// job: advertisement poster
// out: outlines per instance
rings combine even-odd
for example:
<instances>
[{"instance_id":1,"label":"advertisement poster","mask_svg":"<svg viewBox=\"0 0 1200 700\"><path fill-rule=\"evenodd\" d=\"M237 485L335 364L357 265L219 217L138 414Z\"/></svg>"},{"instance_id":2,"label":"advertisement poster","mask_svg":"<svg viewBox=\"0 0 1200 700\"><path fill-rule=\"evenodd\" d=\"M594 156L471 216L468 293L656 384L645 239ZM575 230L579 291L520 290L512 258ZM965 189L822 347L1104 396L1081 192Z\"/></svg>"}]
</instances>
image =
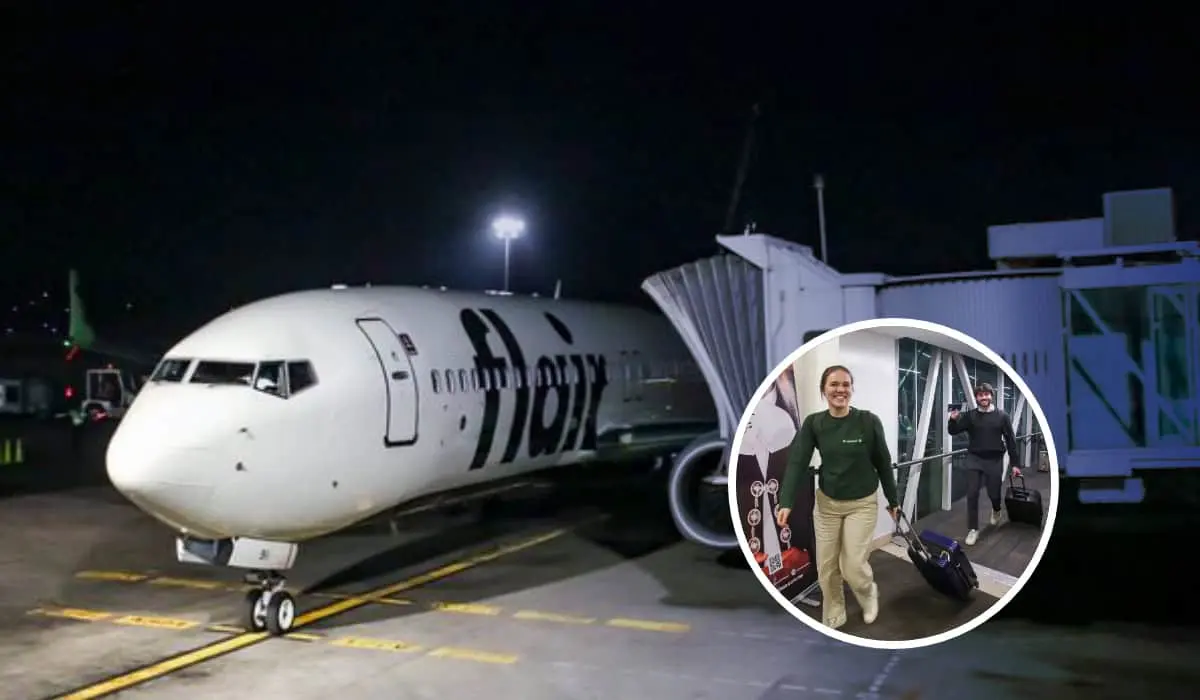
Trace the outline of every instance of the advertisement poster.
<instances>
[{"instance_id":1,"label":"advertisement poster","mask_svg":"<svg viewBox=\"0 0 1200 700\"><path fill-rule=\"evenodd\" d=\"M812 478L801 479L787 526L781 529L776 522L776 512L787 463L789 448L799 427L799 420L793 371L790 367L777 380L774 387L755 408L741 443L736 472L738 510L747 539L755 558L779 591L790 600L798 597L817 580L813 560L813 523L814 487Z\"/></svg>"}]
</instances>

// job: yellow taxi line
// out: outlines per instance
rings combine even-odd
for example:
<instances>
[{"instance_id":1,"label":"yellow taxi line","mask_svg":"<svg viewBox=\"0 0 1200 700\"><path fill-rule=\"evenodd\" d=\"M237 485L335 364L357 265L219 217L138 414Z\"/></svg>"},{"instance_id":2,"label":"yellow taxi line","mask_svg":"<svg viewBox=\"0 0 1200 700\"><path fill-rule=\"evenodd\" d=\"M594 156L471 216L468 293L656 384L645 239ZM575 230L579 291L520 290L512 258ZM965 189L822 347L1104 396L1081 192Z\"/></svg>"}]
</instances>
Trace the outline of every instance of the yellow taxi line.
<instances>
[{"instance_id":1,"label":"yellow taxi line","mask_svg":"<svg viewBox=\"0 0 1200 700\"><path fill-rule=\"evenodd\" d=\"M545 543L567 534L568 528L560 528L543 534L473 556L374 590L332 602L298 616L294 623L294 633L304 627L408 590L440 580L470 569ZM61 695L57 700L89 700L109 695L157 678L171 674L260 643L270 637L266 632L239 634L121 673Z\"/></svg>"},{"instance_id":2,"label":"yellow taxi line","mask_svg":"<svg viewBox=\"0 0 1200 700\"><path fill-rule=\"evenodd\" d=\"M681 633L690 631L690 625L676 622L619 617L603 620L585 615L523 609L510 613L508 617L519 620L557 624L588 625L600 623L612 627L653 632ZM86 571L77 574L78 578L158 585L210 590L242 590L249 587L199 579L187 579L175 577L153 577L130 572L112 571ZM420 601L392 596L373 597L369 603L397 606L409 606L418 605L426 609L446 613L498 617L504 615L503 608L486 604L442 601ZM359 599L363 596L347 593L315 592L304 595L327 600L342 601Z\"/></svg>"}]
</instances>

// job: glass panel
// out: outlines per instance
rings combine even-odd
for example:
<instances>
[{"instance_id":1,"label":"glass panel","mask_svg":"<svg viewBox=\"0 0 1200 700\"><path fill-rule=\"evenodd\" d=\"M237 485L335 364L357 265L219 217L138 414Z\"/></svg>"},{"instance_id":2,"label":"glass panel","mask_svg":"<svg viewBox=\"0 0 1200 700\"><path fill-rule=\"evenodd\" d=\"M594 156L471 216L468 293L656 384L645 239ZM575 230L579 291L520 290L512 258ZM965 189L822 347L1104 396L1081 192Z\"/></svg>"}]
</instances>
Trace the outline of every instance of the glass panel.
<instances>
[{"instance_id":1,"label":"glass panel","mask_svg":"<svg viewBox=\"0 0 1200 700\"><path fill-rule=\"evenodd\" d=\"M255 370L255 363L204 361L200 361L190 379L190 383L214 385L227 385L231 384L249 386Z\"/></svg>"},{"instance_id":2,"label":"glass panel","mask_svg":"<svg viewBox=\"0 0 1200 700\"><path fill-rule=\"evenodd\" d=\"M151 381L178 382L182 380L191 364L191 360L183 359L168 358L163 360L151 376Z\"/></svg>"},{"instance_id":3,"label":"glass panel","mask_svg":"<svg viewBox=\"0 0 1200 700\"><path fill-rule=\"evenodd\" d=\"M281 397L286 397L286 391L284 371L284 363L280 361L260 362L254 381L254 388L259 391Z\"/></svg>"},{"instance_id":4,"label":"glass panel","mask_svg":"<svg viewBox=\"0 0 1200 700\"><path fill-rule=\"evenodd\" d=\"M1067 338L1068 368L1068 449L1109 449L1200 445L1197 427L1197 386L1200 348L1194 330L1200 322L1200 306L1197 302L1197 284L1150 287L1119 287L1064 291L1064 306L1069 323Z\"/></svg>"},{"instance_id":5,"label":"glass panel","mask_svg":"<svg viewBox=\"0 0 1200 700\"><path fill-rule=\"evenodd\" d=\"M1191 409L1195 378L1191 372L1192 357L1189 352L1188 305L1188 290L1180 287L1148 289L1152 313L1150 328L1150 345L1145 354L1148 361L1147 378L1157 391L1147 397L1154 403L1148 406L1148 435L1158 443L1179 445L1195 444L1195 418Z\"/></svg>"},{"instance_id":6,"label":"glass panel","mask_svg":"<svg viewBox=\"0 0 1200 700\"><path fill-rule=\"evenodd\" d=\"M943 460L937 460L923 463L919 480L916 510L916 517L920 518L940 509L943 471ZM937 381L931 385L926 381L925 391L934 391L934 403L925 455L930 456L947 451L941 442L945 428L945 409L943 401L942 382L949 380L947 372L953 371L953 366L944 360ZM926 350L932 354L933 349L925 345Z\"/></svg>"},{"instance_id":7,"label":"glass panel","mask_svg":"<svg viewBox=\"0 0 1200 700\"><path fill-rule=\"evenodd\" d=\"M940 380L931 385L928 382L934 348L911 338L902 338L898 341L899 359L898 394L899 436L897 461L908 461L914 453L917 424L926 391L935 391L935 403L930 432L926 442L925 457L942 451L940 444L940 431L942 430ZM940 508L941 464L927 462L922 465L918 494L917 517L929 512L931 502L934 509ZM902 499L906 490L911 469L903 469L897 475L899 493ZM948 367L943 363L942 374Z\"/></svg>"},{"instance_id":8,"label":"glass panel","mask_svg":"<svg viewBox=\"0 0 1200 700\"><path fill-rule=\"evenodd\" d=\"M288 385L288 391L289 395L294 395L299 392L316 384L317 380L313 366L309 361L290 361L287 363Z\"/></svg>"}]
</instances>

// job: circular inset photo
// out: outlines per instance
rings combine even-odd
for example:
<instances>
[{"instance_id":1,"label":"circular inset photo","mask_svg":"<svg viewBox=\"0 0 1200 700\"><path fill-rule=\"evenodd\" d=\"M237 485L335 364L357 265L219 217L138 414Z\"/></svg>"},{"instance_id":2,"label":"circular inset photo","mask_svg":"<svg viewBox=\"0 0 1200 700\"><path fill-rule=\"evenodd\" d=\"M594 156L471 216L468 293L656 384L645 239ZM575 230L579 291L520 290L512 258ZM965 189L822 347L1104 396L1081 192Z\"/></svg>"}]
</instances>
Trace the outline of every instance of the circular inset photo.
<instances>
[{"instance_id":1,"label":"circular inset photo","mask_svg":"<svg viewBox=\"0 0 1200 700\"><path fill-rule=\"evenodd\" d=\"M742 416L732 442L729 475L730 508L741 549L758 580L783 608L806 624L841 642L879 649L912 649L951 640L983 624L1015 597L1031 577L1046 548L1054 526L1059 496L1059 473L1055 445L1043 410L1025 382L999 354L959 331L931 322L892 318L851 323L813 338L780 363L758 388Z\"/></svg>"}]
</instances>

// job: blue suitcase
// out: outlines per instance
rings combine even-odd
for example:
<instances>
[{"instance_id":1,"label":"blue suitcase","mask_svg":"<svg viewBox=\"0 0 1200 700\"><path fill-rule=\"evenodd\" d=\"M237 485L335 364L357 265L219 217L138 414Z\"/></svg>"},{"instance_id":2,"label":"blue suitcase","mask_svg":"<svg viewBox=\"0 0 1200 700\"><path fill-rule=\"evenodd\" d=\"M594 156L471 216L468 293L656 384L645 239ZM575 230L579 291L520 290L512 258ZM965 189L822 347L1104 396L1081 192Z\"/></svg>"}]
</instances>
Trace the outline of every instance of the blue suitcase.
<instances>
[{"instance_id":1,"label":"blue suitcase","mask_svg":"<svg viewBox=\"0 0 1200 700\"><path fill-rule=\"evenodd\" d=\"M916 534L905 516L901 514L897 529L906 541L909 558L930 586L944 595L962 601L969 601L979 585L978 577L960 543L953 539L929 530Z\"/></svg>"}]
</instances>

